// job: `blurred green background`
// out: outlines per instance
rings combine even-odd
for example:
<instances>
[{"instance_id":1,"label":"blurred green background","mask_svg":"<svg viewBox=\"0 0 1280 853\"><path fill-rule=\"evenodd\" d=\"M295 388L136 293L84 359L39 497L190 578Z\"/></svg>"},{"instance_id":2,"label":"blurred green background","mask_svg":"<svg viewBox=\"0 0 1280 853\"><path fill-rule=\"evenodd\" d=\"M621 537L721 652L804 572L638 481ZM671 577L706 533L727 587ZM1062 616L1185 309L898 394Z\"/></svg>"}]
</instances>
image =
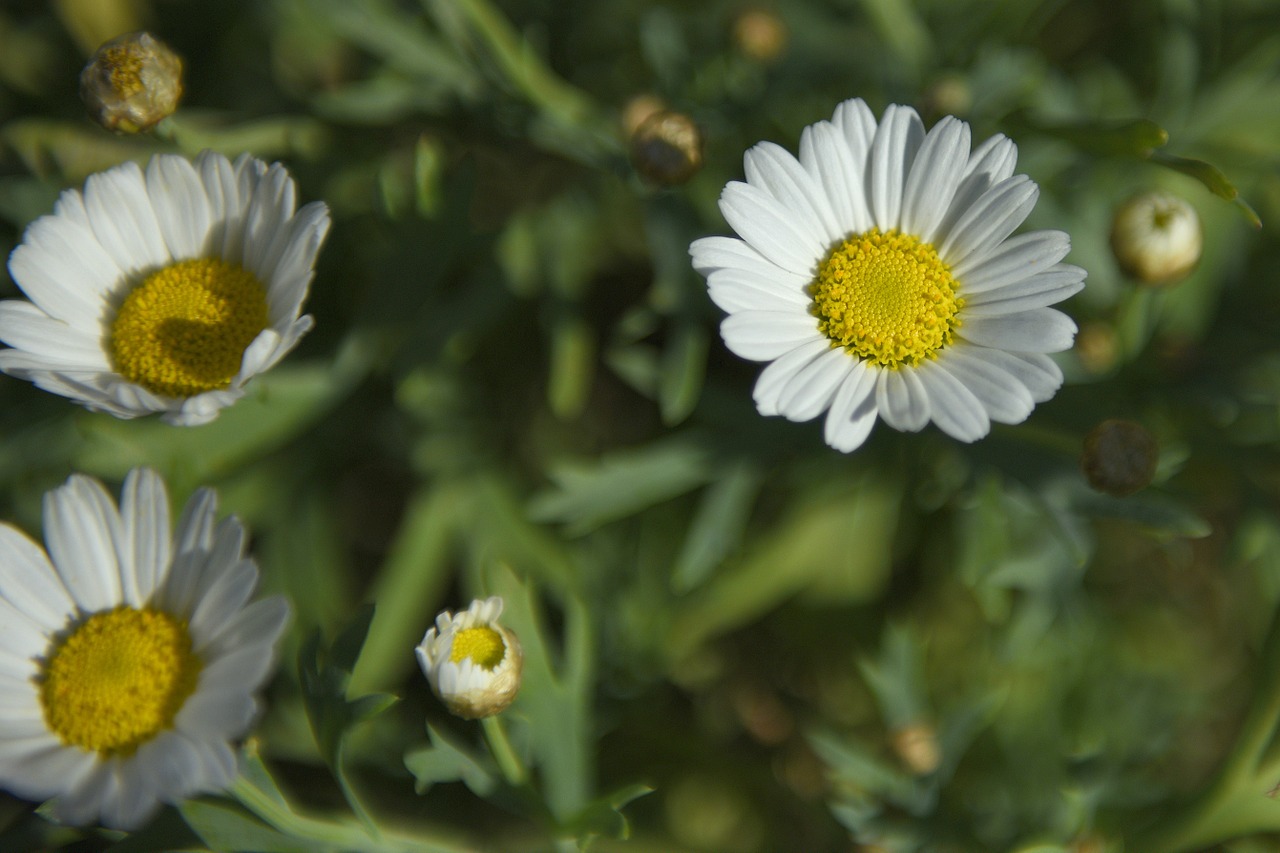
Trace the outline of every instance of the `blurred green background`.
<instances>
[{"instance_id":1,"label":"blurred green background","mask_svg":"<svg viewBox=\"0 0 1280 853\"><path fill-rule=\"evenodd\" d=\"M1276 726L1280 718L1280 661L1270 629L1280 594L1280 4L1266 0L792 0L770 4L633 0L8 0L0 9L0 251L7 253L63 189L124 160L209 148L285 161L305 200L326 200L335 218L307 307L318 323L299 349L210 426L188 429L88 414L23 382L0 377L0 516L38 534L41 494L78 470L117 484L132 465L156 466L179 500L206 483L249 525L266 588L290 595L296 616L250 752L261 755L295 810L322 819L367 807L369 822L474 850L797 851L1000 851L1092 853L1280 849ZM909 436L881 427L847 458L823 445L820 426L758 417L749 394L758 368L729 355L686 247L696 237L729 233L715 202L751 144L767 138L794 151L801 131L848 98L914 105L929 124L950 113L973 124L975 141L1006 132L1042 196L1026 227L1067 230L1088 287L1064 306L1082 328L1075 350L1060 357L1068 385L1024 423L966 447L931 429ZM417 671L412 651L438 610L498 592L529 656L525 691L502 720L530 779L505 778L477 726L448 717ZM171 812L133 839L58 828L9 797L0 800L0 850L326 849L289 821L245 824L245 805L211 800ZM145 27L186 60L184 106L151 136L115 137L85 119L75 81L88 55L106 38ZM1133 193L1160 187L1183 197L1203 220L1204 256L1189 278L1163 289L1123 277L1107 245L1113 210ZM1084 435L1106 417L1137 420L1160 441L1155 483L1127 499L1094 493L1079 470ZM654 102L687 115L704 133L703 168L680 187L646 183L629 160L629 121ZM333 696L301 677L298 658L342 676ZM330 720L342 748L316 746L314 720ZM344 700L386 693L400 698L349 709ZM361 602L376 605L362 650Z\"/></svg>"}]
</instances>

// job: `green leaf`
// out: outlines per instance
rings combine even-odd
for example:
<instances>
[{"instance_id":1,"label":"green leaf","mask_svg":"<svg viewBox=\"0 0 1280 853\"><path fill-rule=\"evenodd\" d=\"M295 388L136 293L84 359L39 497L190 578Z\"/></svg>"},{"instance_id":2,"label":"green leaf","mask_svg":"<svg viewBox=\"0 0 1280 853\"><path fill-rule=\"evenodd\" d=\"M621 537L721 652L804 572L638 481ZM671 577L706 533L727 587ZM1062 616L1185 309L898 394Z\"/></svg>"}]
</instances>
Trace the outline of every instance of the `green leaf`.
<instances>
[{"instance_id":1,"label":"green leaf","mask_svg":"<svg viewBox=\"0 0 1280 853\"><path fill-rule=\"evenodd\" d=\"M886 628L879 655L875 660L865 659L859 662L859 668L876 699L887 728L896 729L931 718L925 684L923 643L917 639L910 628L904 625L891 625Z\"/></svg>"},{"instance_id":2,"label":"green leaf","mask_svg":"<svg viewBox=\"0 0 1280 853\"><path fill-rule=\"evenodd\" d=\"M177 807L190 827L213 851L253 851L263 853L305 853L315 849L312 843L293 838L280 832L247 813L238 806L224 801L210 800L187 800Z\"/></svg>"},{"instance_id":3,"label":"green leaf","mask_svg":"<svg viewBox=\"0 0 1280 853\"><path fill-rule=\"evenodd\" d=\"M1147 119L1127 120L1129 121L1110 122L1032 125L1037 130L1068 142L1080 149L1093 154L1108 156L1150 157L1153 151L1166 145L1170 136L1163 127Z\"/></svg>"},{"instance_id":4,"label":"green leaf","mask_svg":"<svg viewBox=\"0 0 1280 853\"><path fill-rule=\"evenodd\" d=\"M350 701L347 696L352 667L358 657L374 614L373 606L366 606L339 634L332 646L325 648L320 630L314 631L299 651L299 673L309 721L322 757L332 772L350 806L372 833L376 833L376 825L359 800L345 772L343 757L344 742L352 727L383 712L398 700L389 694L369 694Z\"/></svg>"},{"instance_id":5,"label":"green leaf","mask_svg":"<svg viewBox=\"0 0 1280 853\"><path fill-rule=\"evenodd\" d=\"M1142 493L1125 498L1116 498L1082 489L1073 500L1073 507L1081 513L1089 516L1129 521L1147 528L1152 532L1172 537L1202 538L1213 533L1213 526L1207 519L1173 499L1156 493Z\"/></svg>"},{"instance_id":6,"label":"green leaf","mask_svg":"<svg viewBox=\"0 0 1280 853\"><path fill-rule=\"evenodd\" d=\"M623 813L622 809L631 802L654 791L652 787L642 784L633 784L595 800L583 809L569 826L579 840L579 849L585 850L593 839L602 837L625 841L629 839L631 834L630 822Z\"/></svg>"},{"instance_id":7,"label":"green leaf","mask_svg":"<svg viewBox=\"0 0 1280 853\"><path fill-rule=\"evenodd\" d=\"M404 758L405 766L415 778L415 789L418 794L424 794L435 784L461 780L478 797L487 797L498 788L497 769L488 757L476 757L428 723L427 730L431 746L408 751Z\"/></svg>"},{"instance_id":8,"label":"green leaf","mask_svg":"<svg viewBox=\"0 0 1280 853\"><path fill-rule=\"evenodd\" d=\"M658 397L664 426L673 426L685 420L697 404L704 379L709 341L707 333L701 324L690 322L679 324L672 333L671 338L664 351L658 389Z\"/></svg>"},{"instance_id":9,"label":"green leaf","mask_svg":"<svg viewBox=\"0 0 1280 853\"><path fill-rule=\"evenodd\" d=\"M672 569L672 587L678 592L686 592L700 585L740 543L763 479L761 472L751 463L743 462L730 467L721 478L707 487L695 512L681 550Z\"/></svg>"},{"instance_id":10,"label":"green leaf","mask_svg":"<svg viewBox=\"0 0 1280 853\"><path fill-rule=\"evenodd\" d=\"M1231 183L1220 169L1204 161L1167 154L1163 152L1151 152L1150 159L1154 162L1200 181L1206 188L1219 197L1231 202L1241 210L1255 228L1261 228L1262 224L1260 217L1246 201L1240 197L1238 189Z\"/></svg>"},{"instance_id":11,"label":"green leaf","mask_svg":"<svg viewBox=\"0 0 1280 853\"><path fill-rule=\"evenodd\" d=\"M711 454L699 439L686 434L631 450L617 451L592 462L563 463L549 472L555 487L535 495L528 506L534 520L564 523L570 535L581 535L612 521L630 516L646 508L688 492L708 481L711 476Z\"/></svg>"}]
</instances>

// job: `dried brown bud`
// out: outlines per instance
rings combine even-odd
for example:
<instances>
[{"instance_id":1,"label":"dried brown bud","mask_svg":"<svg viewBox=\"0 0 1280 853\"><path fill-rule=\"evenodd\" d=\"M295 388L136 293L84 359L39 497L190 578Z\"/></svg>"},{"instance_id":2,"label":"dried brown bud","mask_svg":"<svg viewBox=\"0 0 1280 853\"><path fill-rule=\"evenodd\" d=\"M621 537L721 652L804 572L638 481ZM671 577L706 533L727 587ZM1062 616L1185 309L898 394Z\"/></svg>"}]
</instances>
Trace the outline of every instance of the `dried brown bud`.
<instances>
[{"instance_id":1,"label":"dried brown bud","mask_svg":"<svg viewBox=\"0 0 1280 853\"><path fill-rule=\"evenodd\" d=\"M701 168L703 161L703 141L700 129L688 116L678 112L664 110L652 114L642 122L631 137L631 160L637 171L649 182L664 186L673 186L685 183Z\"/></svg>"},{"instance_id":2,"label":"dried brown bud","mask_svg":"<svg viewBox=\"0 0 1280 853\"><path fill-rule=\"evenodd\" d=\"M1140 424L1129 420L1109 419L1096 426L1085 438L1082 469L1091 487L1096 490L1117 497L1123 497L1136 493L1150 484L1155 474L1158 458L1158 444L1154 436Z\"/></svg>"},{"instance_id":3,"label":"dried brown bud","mask_svg":"<svg viewBox=\"0 0 1280 853\"><path fill-rule=\"evenodd\" d=\"M167 45L145 32L136 32L120 36L102 45L81 73L80 82L81 96L92 118L105 129L122 133L137 133L148 129L175 111L182 96L182 61Z\"/></svg>"},{"instance_id":4,"label":"dried brown bud","mask_svg":"<svg viewBox=\"0 0 1280 853\"><path fill-rule=\"evenodd\" d=\"M1154 285L1171 284L1185 277L1198 264L1203 246L1203 235L1200 220L1194 208L1183 199L1165 191L1151 191L1132 197L1117 209L1111 230L1111 246L1117 262L1126 275L1145 283Z\"/></svg>"}]
</instances>

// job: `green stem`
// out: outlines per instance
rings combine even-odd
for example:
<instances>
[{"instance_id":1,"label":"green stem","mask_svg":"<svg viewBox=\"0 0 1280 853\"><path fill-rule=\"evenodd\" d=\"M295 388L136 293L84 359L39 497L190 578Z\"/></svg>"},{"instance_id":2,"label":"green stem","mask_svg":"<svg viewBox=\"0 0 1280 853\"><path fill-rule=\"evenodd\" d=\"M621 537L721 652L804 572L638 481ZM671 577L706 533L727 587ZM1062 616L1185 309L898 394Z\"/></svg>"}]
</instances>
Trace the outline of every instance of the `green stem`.
<instances>
[{"instance_id":1,"label":"green stem","mask_svg":"<svg viewBox=\"0 0 1280 853\"><path fill-rule=\"evenodd\" d=\"M508 784L514 787L521 787L528 780L528 772L511 744L499 715L482 718L481 722L490 753L496 761Z\"/></svg>"},{"instance_id":2,"label":"green stem","mask_svg":"<svg viewBox=\"0 0 1280 853\"><path fill-rule=\"evenodd\" d=\"M234 783L229 792L245 808L280 832L300 840L314 843L326 849L339 849L361 853L475 853L475 849L457 842L426 834L383 833L379 839L372 838L360 824L350 821L329 821L302 816L293 811L288 805L242 776Z\"/></svg>"}]
</instances>

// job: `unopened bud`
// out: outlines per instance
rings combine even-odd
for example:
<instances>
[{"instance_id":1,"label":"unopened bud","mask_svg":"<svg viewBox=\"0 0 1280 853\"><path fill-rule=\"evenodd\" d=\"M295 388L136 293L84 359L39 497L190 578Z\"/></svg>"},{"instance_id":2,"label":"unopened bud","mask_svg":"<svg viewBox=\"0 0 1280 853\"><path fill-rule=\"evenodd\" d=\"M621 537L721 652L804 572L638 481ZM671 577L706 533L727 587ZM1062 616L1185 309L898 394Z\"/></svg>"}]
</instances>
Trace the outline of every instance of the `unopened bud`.
<instances>
[{"instance_id":1,"label":"unopened bud","mask_svg":"<svg viewBox=\"0 0 1280 853\"><path fill-rule=\"evenodd\" d=\"M781 57L787 46L789 35L786 25L777 14L771 11L759 8L746 10L737 16L733 24L732 34L734 43L738 50L747 57L760 63L770 63Z\"/></svg>"},{"instance_id":2,"label":"unopened bud","mask_svg":"<svg viewBox=\"0 0 1280 853\"><path fill-rule=\"evenodd\" d=\"M703 161L703 141L700 129L688 116L678 112L664 110L652 114L642 122L631 137L631 160L637 171L649 182L664 186L673 186L685 183L701 168Z\"/></svg>"},{"instance_id":3,"label":"unopened bud","mask_svg":"<svg viewBox=\"0 0 1280 853\"><path fill-rule=\"evenodd\" d=\"M941 753L936 730L930 723L918 722L901 727L892 733L892 747L907 768L915 775L923 776L933 773L941 763Z\"/></svg>"},{"instance_id":4,"label":"unopened bud","mask_svg":"<svg viewBox=\"0 0 1280 853\"><path fill-rule=\"evenodd\" d=\"M1112 225L1111 244L1116 260L1126 275L1145 283L1157 285L1172 283L1186 276L1198 264L1203 246L1203 235L1200 220L1194 208L1183 199L1164 191L1150 191L1131 198L1118 208Z\"/></svg>"},{"instance_id":5,"label":"unopened bud","mask_svg":"<svg viewBox=\"0 0 1280 853\"><path fill-rule=\"evenodd\" d=\"M497 622L505 602L497 596L472 602L468 609L457 614L445 611L437 615L435 627L429 629L414 653L433 691L453 714L468 719L476 719L495 715L510 706L521 686L523 657L520 645L514 633Z\"/></svg>"},{"instance_id":6,"label":"unopened bud","mask_svg":"<svg viewBox=\"0 0 1280 853\"><path fill-rule=\"evenodd\" d=\"M114 132L137 133L148 129L175 112L183 92L181 59L166 45L146 32L134 32L114 38L99 48L81 73L80 82L81 96L92 118L103 127Z\"/></svg>"},{"instance_id":7,"label":"unopened bud","mask_svg":"<svg viewBox=\"0 0 1280 853\"><path fill-rule=\"evenodd\" d=\"M1128 420L1108 419L1097 426L1085 437L1082 469L1091 487L1096 490L1117 497L1132 495L1150 484L1155 474L1158 458L1158 444L1154 436L1140 424Z\"/></svg>"},{"instance_id":8,"label":"unopened bud","mask_svg":"<svg viewBox=\"0 0 1280 853\"><path fill-rule=\"evenodd\" d=\"M668 108L664 100L655 94L643 93L631 97L624 105L620 119L622 128L628 138L634 135L642 124L651 116Z\"/></svg>"},{"instance_id":9,"label":"unopened bud","mask_svg":"<svg viewBox=\"0 0 1280 853\"><path fill-rule=\"evenodd\" d=\"M1092 321L1081 324L1075 343L1075 352L1083 367L1092 374L1105 374L1115 366L1119 353L1119 341L1114 327L1104 321Z\"/></svg>"}]
</instances>

